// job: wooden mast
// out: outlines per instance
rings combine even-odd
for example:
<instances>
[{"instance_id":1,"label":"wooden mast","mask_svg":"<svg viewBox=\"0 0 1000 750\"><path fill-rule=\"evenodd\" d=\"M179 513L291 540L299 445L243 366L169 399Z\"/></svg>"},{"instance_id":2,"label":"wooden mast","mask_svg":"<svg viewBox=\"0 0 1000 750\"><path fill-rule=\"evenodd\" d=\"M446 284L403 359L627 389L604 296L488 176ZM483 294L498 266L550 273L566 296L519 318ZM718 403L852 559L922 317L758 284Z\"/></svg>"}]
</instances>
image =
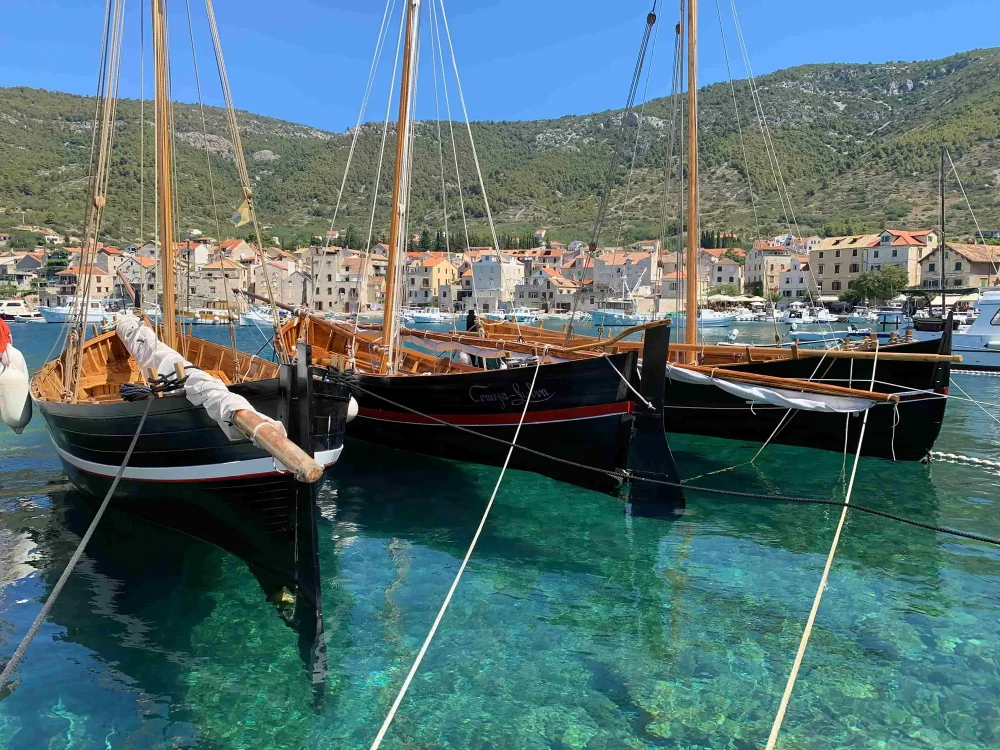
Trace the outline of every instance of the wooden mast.
<instances>
[{"instance_id":1,"label":"wooden mast","mask_svg":"<svg viewBox=\"0 0 1000 750\"><path fill-rule=\"evenodd\" d=\"M407 0L406 33L401 81L392 203L393 210L391 219L386 277L385 281L386 287L383 315L383 347L391 354L397 325L394 315L400 267L401 232L406 210L406 191L403 183L408 152L412 68L416 51L416 21L420 0ZM379 374L385 374L393 367L389 357L382 357L379 368Z\"/></svg>"},{"instance_id":2,"label":"wooden mast","mask_svg":"<svg viewBox=\"0 0 1000 750\"><path fill-rule=\"evenodd\" d=\"M696 343L698 313L697 296L698 275L697 270L698 245L700 241L698 226L698 131L697 86L697 0L688 0L688 153L687 198L685 281L686 298L685 307L685 343Z\"/></svg>"},{"instance_id":3,"label":"wooden mast","mask_svg":"<svg viewBox=\"0 0 1000 750\"><path fill-rule=\"evenodd\" d=\"M172 348L177 348L176 319L174 288L173 203L171 172L171 125L167 67L166 26L165 0L151 0L152 10L152 30L154 50L156 150L156 165L158 184L158 208L162 290L162 341Z\"/></svg>"}]
</instances>

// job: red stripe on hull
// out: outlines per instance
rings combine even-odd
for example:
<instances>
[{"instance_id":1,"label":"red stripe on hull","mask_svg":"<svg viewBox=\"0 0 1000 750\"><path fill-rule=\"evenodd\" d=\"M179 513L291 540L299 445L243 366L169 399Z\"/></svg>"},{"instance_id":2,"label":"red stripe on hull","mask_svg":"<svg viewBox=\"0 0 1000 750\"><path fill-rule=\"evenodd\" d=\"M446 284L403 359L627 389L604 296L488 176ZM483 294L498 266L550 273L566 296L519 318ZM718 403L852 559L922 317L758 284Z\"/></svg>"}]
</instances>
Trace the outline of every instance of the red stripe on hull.
<instances>
[{"instance_id":1,"label":"red stripe on hull","mask_svg":"<svg viewBox=\"0 0 1000 750\"><path fill-rule=\"evenodd\" d=\"M403 423L432 425L439 424L433 420L440 420L449 424L465 426L516 426L521 420L521 412L498 414L464 415L438 414L431 415L434 419L407 412L399 412L360 407L358 412L360 417ZM630 414L634 410L631 400L600 405L551 410L529 411L523 420L525 424L558 422Z\"/></svg>"}]
</instances>

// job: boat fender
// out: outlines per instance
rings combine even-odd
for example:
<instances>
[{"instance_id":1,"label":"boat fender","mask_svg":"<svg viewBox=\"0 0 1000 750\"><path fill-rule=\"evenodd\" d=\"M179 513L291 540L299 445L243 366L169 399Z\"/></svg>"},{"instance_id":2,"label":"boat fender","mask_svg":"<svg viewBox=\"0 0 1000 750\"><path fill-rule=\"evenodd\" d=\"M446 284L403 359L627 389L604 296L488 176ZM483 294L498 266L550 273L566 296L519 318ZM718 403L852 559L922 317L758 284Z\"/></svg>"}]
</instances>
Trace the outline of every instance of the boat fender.
<instances>
[{"instance_id":1,"label":"boat fender","mask_svg":"<svg viewBox=\"0 0 1000 750\"><path fill-rule=\"evenodd\" d=\"M460 364L472 366L472 358L467 352L461 351L457 355L457 360Z\"/></svg>"},{"instance_id":2,"label":"boat fender","mask_svg":"<svg viewBox=\"0 0 1000 750\"><path fill-rule=\"evenodd\" d=\"M347 422L351 422L357 417L359 408L356 400L351 396L349 403L347 414Z\"/></svg>"},{"instance_id":3,"label":"boat fender","mask_svg":"<svg viewBox=\"0 0 1000 750\"><path fill-rule=\"evenodd\" d=\"M9 342L0 353L0 419L16 433L20 434L30 421L32 414L28 368L22 354Z\"/></svg>"}]
</instances>

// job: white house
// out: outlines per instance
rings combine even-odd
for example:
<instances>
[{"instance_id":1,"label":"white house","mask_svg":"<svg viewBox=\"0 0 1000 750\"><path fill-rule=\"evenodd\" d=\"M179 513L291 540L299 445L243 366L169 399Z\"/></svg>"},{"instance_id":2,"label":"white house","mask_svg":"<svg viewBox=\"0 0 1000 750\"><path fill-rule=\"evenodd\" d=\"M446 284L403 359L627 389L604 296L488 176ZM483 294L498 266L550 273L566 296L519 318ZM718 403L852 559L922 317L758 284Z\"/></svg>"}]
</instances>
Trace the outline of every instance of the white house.
<instances>
[{"instance_id":1,"label":"white house","mask_svg":"<svg viewBox=\"0 0 1000 750\"><path fill-rule=\"evenodd\" d=\"M565 278L556 271L550 268L540 268L516 287L515 300L517 306L539 309L543 311L568 312L572 309L573 299L579 287L576 283Z\"/></svg>"},{"instance_id":2,"label":"white house","mask_svg":"<svg viewBox=\"0 0 1000 750\"><path fill-rule=\"evenodd\" d=\"M786 304L793 300L808 297L818 300L820 294L810 269L808 259L801 256L792 256L789 268L780 272L778 289L782 298L781 302Z\"/></svg>"}]
</instances>

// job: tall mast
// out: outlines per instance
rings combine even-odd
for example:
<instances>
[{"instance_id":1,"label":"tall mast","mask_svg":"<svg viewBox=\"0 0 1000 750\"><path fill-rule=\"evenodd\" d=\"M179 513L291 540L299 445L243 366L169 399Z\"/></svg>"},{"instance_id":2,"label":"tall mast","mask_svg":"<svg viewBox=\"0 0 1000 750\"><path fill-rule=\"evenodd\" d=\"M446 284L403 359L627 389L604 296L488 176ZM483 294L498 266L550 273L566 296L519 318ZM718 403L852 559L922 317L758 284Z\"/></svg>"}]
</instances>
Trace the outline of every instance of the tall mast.
<instances>
[{"instance_id":1,"label":"tall mast","mask_svg":"<svg viewBox=\"0 0 1000 750\"><path fill-rule=\"evenodd\" d=\"M168 53L166 45L167 25L165 9L166 0L152 0L152 29L154 54L156 149L156 166L158 182L158 206L162 291L162 341L172 348L177 348L175 299L174 290L173 202L171 172L171 125L167 67Z\"/></svg>"},{"instance_id":2,"label":"tall mast","mask_svg":"<svg viewBox=\"0 0 1000 750\"><path fill-rule=\"evenodd\" d=\"M945 169L944 165L945 153L945 149L942 145L940 159L939 186L941 229L939 246L940 250L940 273L941 295L941 316L943 321L946 317L945 288L945 223L946 219L945 212L945 198L944 177Z\"/></svg>"},{"instance_id":3,"label":"tall mast","mask_svg":"<svg viewBox=\"0 0 1000 750\"><path fill-rule=\"evenodd\" d=\"M391 355L396 331L395 309L400 261L401 232L406 211L406 192L404 181L409 150L409 131L412 69L416 52L416 21L420 0L407 0L406 33L401 82L392 204L393 210L391 218L386 277L386 289L383 316L383 346ZM382 359L379 366L379 374L385 374L392 367L391 356Z\"/></svg>"},{"instance_id":4,"label":"tall mast","mask_svg":"<svg viewBox=\"0 0 1000 750\"><path fill-rule=\"evenodd\" d=\"M697 302L697 288L698 278L697 259L699 239L698 230L698 118L697 95L698 91L697 72L697 0L688 0L688 157L687 196L686 273L685 288L686 292L685 315L685 342L690 344L696 341L698 309Z\"/></svg>"}]
</instances>

